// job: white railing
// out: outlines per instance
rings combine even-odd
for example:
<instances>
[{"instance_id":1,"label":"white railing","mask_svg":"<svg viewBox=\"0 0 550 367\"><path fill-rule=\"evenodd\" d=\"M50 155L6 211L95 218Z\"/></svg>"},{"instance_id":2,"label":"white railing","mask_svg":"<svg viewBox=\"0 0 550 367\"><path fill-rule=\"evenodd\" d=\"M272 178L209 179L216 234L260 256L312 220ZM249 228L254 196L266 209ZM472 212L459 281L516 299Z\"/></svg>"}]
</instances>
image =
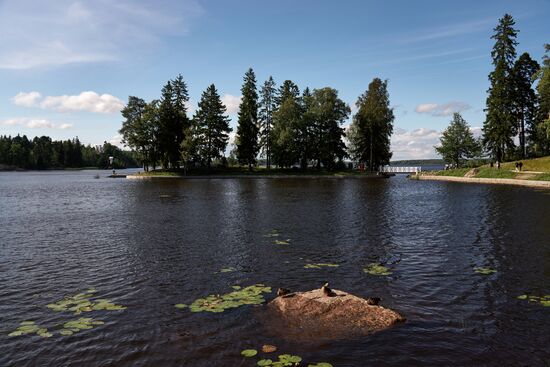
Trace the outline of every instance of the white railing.
<instances>
[{"instance_id":1,"label":"white railing","mask_svg":"<svg viewBox=\"0 0 550 367\"><path fill-rule=\"evenodd\" d=\"M383 166L380 168L380 172L385 173L414 173L418 173L422 171L421 167L411 167L391 166Z\"/></svg>"}]
</instances>

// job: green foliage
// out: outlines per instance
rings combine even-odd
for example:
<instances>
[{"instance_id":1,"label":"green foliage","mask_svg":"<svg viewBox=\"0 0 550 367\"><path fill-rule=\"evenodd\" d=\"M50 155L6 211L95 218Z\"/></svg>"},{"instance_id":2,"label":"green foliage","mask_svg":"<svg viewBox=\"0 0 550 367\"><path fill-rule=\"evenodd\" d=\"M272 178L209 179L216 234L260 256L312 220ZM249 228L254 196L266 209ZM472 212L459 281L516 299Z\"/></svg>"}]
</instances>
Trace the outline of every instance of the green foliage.
<instances>
[{"instance_id":1,"label":"green foliage","mask_svg":"<svg viewBox=\"0 0 550 367\"><path fill-rule=\"evenodd\" d=\"M256 356L258 353L258 351L254 349L246 349L241 352L241 355L248 358Z\"/></svg>"},{"instance_id":2,"label":"green foliage","mask_svg":"<svg viewBox=\"0 0 550 367\"><path fill-rule=\"evenodd\" d=\"M209 169L214 158L221 158L225 151L231 130L229 126L229 118L225 115L226 109L222 102L214 84L211 84L202 94L197 110L193 118L194 130L194 138L196 140L197 153Z\"/></svg>"},{"instance_id":3,"label":"green foliage","mask_svg":"<svg viewBox=\"0 0 550 367\"><path fill-rule=\"evenodd\" d=\"M494 34L491 38L495 40L495 44L491 53L495 69L490 73L489 78L491 84L487 94L489 94L486 103L486 111L487 113L483 128L483 142L486 148L492 155L497 160L502 162L506 152L514 148L513 136L517 133L516 117L514 111L515 99L513 66L516 56L515 46L517 45L517 30L514 29L515 22L510 14L506 14L499 21Z\"/></svg>"},{"instance_id":4,"label":"green foliage","mask_svg":"<svg viewBox=\"0 0 550 367\"><path fill-rule=\"evenodd\" d=\"M440 146L436 146L435 149L447 163L451 163L459 167L463 165L466 159L474 158L480 154L481 150L478 143L475 139L467 123L459 113L454 113L450 124L443 133L440 139Z\"/></svg>"},{"instance_id":5,"label":"green foliage","mask_svg":"<svg viewBox=\"0 0 550 367\"><path fill-rule=\"evenodd\" d=\"M260 147L258 137L259 133L258 124L258 94L256 90L256 77L251 67L246 73L244 79L244 83L241 89L242 97L239 108L237 129L236 136L237 158L240 164L248 165L249 169L256 163L256 158Z\"/></svg>"},{"instance_id":6,"label":"green foliage","mask_svg":"<svg viewBox=\"0 0 550 367\"><path fill-rule=\"evenodd\" d=\"M273 113L272 145L272 158L274 163L281 167L290 167L298 161L299 157L296 136L297 138L302 121L303 110L301 104L298 87L292 81L286 80L281 87L277 98L278 104L277 110Z\"/></svg>"},{"instance_id":7,"label":"green foliage","mask_svg":"<svg viewBox=\"0 0 550 367\"><path fill-rule=\"evenodd\" d=\"M87 312L103 310L113 311L118 310L126 310L125 306L118 305L113 303L107 299L101 299L91 300L91 298L96 291L92 289L87 290L87 291L63 298L62 300L47 305L47 307L56 312L68 312L66 311L74 312L75 315L79 315L83 312Z\"/></svg>"},{"instance_id":8,"label":"green foliage","mask_svg":"<svg viewBox=\"0 0 550 367\"><path fill-rule=\"evenodd\" d=\"M517 299L522 300L526 300L532 303L538 303L543 306L546 307L550 307L550 295L539 296L527 295L521 295L516 297Z\"/></svg>"},{"instance_id":9,"label":"green foliage","mask_svg":"<svg viewBox=\"0 0 550 367\"><path fill-rule=\"evenodd\" d=\"M23 321L17 329L7 335L11 337L26 335L31 334L35 334L44 338L48 338L53 336L46 328L42 328L36 325L34 321Z\"/></svg>"},{"instance_id":10,"label":"green foliage","mask_svg":"<svg viewBox=\"0 0 550 367\"><path fill-rule=\"evenodd\" d=\"M391 273L387 267L377 263L371 263L365 267L363 271L371 275L380 276L385 276L393 274Z\"/></svg>"},{"instance_id":11,"label":"green foliage","mask_svg":"<svg viewBox=\"0 0 550 367\"><path fill-rule=\"evenodd\" d=\"M222 295L210 295L205 298L196 299L189 307L191 312L208 312L219 313L229 309L239 307L245 305L262 304L265 300L262 294L271 292L271 287L267 287L261 284L258 284L250 286Z\"/></svg>"},{"instance_id":12,"label":"green foliage","mask_svg":"<svg viewBox=\"0 0 550 367\"><path fill-rule=\"evenodd\" d=\"M447 176L460 177L464 177L465 174L471 170L468 168L457 168L459 169L454 169L439 171L435 174L438 176Z\"/></svg>"},{"instance_id":13,"label":"green foliage","mask_svg":"<svg viewBox=\"0 0 550 367\"><path fill-rule=\"evenodd\" d=\"M476 273L484 275L488 275L496 273L497 271L494 269L482 267L474 267L473 269Z\"/></svg>"},{"instance_id":14,"label":"green foliage","mask_svg":"<svg viewBox=\"0 0 550 367\"><path fill-rule=\"evenodd\" d=\"M485 167L481 167L475 177L480 178L496 178L513 179L517 177L517 173L513 171L502 169L491 168Z\"/></svg>"},{"instance_id":15,"label":"green foliage","mask_svg":"<svg viewBox=\"0 0 550 367\"><path fill-rule=\"evenodd\" d=\"M328 267L330 268L339 267L339 265L338 264L322 263L312 263L304 265L304 268L309 269L320 269L324 267Z\"/></svg>"},{"instance_id":16,"label":"green foliage","mask_svg":"<svg viewBox=\"0 0 550 367\"><path fill-rule=\"evenodd\" d=\"M271 75L268 80L265 81L260 93L261 97L259 105L259 114L258 114L260 129L260 145L262 150L262 154L266 157L266 165L267 169L271 169L271 159L272 135L271 133L273 125L273 115L277 107L277 92L275 88L275 83Z\"/></svg>"},{"instance_id":17,"label":"green foliage","mask_svg":"<svg viewBox=\"0 0 550 367\"><path fill-rule=\"evenodd\" d=\"M366 162L368 167L375 171L379 166L388 164L391 158L392 154L390 150L390 138L393 132L393 125L394 117L393 110L390 106L389 95L387 88L387 81L383 81L376 77L368 86L368 90L359 97L356 103L358 110L354 116L353 121L347 134L350 145L349 149L352 157L356 160L362 162Z\"/></svg>"}]
</instances>

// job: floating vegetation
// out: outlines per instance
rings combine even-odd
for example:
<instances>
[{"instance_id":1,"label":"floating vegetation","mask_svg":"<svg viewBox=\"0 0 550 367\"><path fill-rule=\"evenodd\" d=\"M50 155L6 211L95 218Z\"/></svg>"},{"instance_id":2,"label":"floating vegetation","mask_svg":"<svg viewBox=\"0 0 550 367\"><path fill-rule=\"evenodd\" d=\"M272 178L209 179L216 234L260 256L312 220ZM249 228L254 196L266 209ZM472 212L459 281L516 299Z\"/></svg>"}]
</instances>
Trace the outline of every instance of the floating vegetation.
<instances>
[{"instance_id":1,"label":"floating vegetation","mask_svg":"<svg viewBox=\"0 0 550 367\"><path fill-rule=\"evenodd\" d=\"M188 306L191 312L208 312L219 313L231 308L235 308L246 305L262 304L265 300L263 293L271 293L271 287L264 286L263 284L257 284L250 286L222 295L210 295L205 298L200 298L196 300L190 305Z\"/></svg>"},{"instance_id":2,"label":"floating vegetation","mask_svg":"<svg viewBox=\"0 0 550 367\"><path fill-rule=\"evenodd\" d=\"M180 304L176 304L175 307L179 309L183 309L189 306L185 305L187 304L178 303Z\"/></svg>"},{"instance_id":3,"label":"floating vegetation","mask_svg":"<svg viewBox=\"0 0 550 367\"><path fill-rule=\"evenodd\" d=\"M11 337L33 334L46 338L53 336L52 334L48 332L48 329L39 327L34 321L23 321L16 330L7 335Z\"/></svg>"},{"instance_id":4,"label":"floating vegetation","mask_svg":"<svg viewBox=\"0 0 550 367\"><path fill-rule=\"evenodd\" d=\"M545 307L550 307L550 295L539 296L525 295L521 295L516 297L517 299L522 300L528 300L529 302L538 303Z\"/></svg>"},{"instance_id":5,"label":"floating vegetation","mask_svg":"<svg viewBox=\"0 0 550 367\"><path fill-rule=\"evenodd\" d=\"M220 269L217 273L224 273L235 272L237 269L233 267L227 267Z\"/></svg>"},{"instance_id":6,"label":"floating vegetation","mask_svg":"<svg viewBox=\"0 0 550 367\"><path fill-rule=\"evenodd\" d=\"M297 355L285 354L279 355L277 360L273 360L268 358L262 358L257 361L256 365L262 367L284 367L299 366L302 361L302 357ZM248 358L256 356L258 354L257 350L253 349L246 349L241 352L241 355ZM268 344L262 346L262 353L272 353L278 349L273 345L266 345ZM308 364L307 367L333 367L330 363L324 362L320 362L315 364Z\"/></svg>"},{"instance_id":7,"label":"floating vegetation","mask_svg":"<svg viewBox=\"0 0 550 367\"><path fill-rule=\"evenodd\" d=\"M91 288L84 292L72 296L68 296L57 302L49 304L46 306L52 310L58 312L65 312L67 311L74 312L75 315L79 315L83 312L87 312L103 310L111 311L122 310L126 310L125 306L118 305L113 303L107 299L98 299L92 302L90 299L96 291L95 289Z\"/></svg>"},{"instance_id":8,"label":"floating vegetation","mask_svg":"<svg viewBox=\"0 0 550 367\"><path fill-rule=\"evenodd\" d=\"M280 245L286 245L290 244L290 239L286 239L288 240L275 240L275 244Z\"/></svg>"},{"instance_id":9,"label":"floating vegetation","mask_svg":"<svg viewBox=\"0 0 550 367\"><path fill-rule=\"evenodd\" d=\"M364 268L363 271L371 275L382 276L386 276L391 274L393 273L389 271L389 268L377 263L371 263Z\"/></svg>"},{"instance_id":10,"label":"floating vegetation","mask_svg":"<svg viewBox=\"0 0 550 367\"><path fill-rule=\"evenodd\" d=\"M241 355L248 358L256 356L258 353L258 351L254 349L246 349L241 352Z\"/></svg>"},{"instance_id":11,"label":"floating vegetation","mask_svg":"<svg viewBox=\"0 0 550 367\"><path fill-rule=\"evenodd\" d=\"M277 347L273 345L267 344L266 344L262 346L262 352L267 353L272 353L276 351L277 349Z\"/></svg>"},{"instance_id":12,"label":"floating vegetation","mask_svg":"<svg viewBox=\"0 0 550 367\"><path fill-rule=\"evenodd\" d=\"M324 263L311 263L305 265L304 268L309 269L320 269L324 267L339 267L339 265L338 264Z\"/></svg>"},{"instance_id":13,"label":"floating vegetation","mask_svg":"<svg viewBox=\"0 0 550 367\"><path fill-rule=\"evenodd\" d=\"M280 236L280 234L278 230L276 229L274 229L272 230L263 236L265 237L272 238L272 237L276 237Z\"/></svg>"},{"instance_id":14,"label":"floating vegetation","mask_svg":"<svg viewBox=\"0 0 550 367\"><path fill-rule=\"evenodd\" d=\"M79 319L66 322L63 326L63 329L59 331L60 335L69 336L82 330L91 329L95 326L104 324L104 322L99 320L95 320L92 318L79 318Z\"/></svg>"},{"instance_id":15,"label":"floating vegetation","mask_svg":"<svg viewBox=\"0 0 550 367\"><path fill-rule=\"evenodd\" d=\"M474 269L473 269L476 273L484 275L489 275L497 272L497 270L489 268L479 267L474 267Z\"/></svg>"}]
</instances>

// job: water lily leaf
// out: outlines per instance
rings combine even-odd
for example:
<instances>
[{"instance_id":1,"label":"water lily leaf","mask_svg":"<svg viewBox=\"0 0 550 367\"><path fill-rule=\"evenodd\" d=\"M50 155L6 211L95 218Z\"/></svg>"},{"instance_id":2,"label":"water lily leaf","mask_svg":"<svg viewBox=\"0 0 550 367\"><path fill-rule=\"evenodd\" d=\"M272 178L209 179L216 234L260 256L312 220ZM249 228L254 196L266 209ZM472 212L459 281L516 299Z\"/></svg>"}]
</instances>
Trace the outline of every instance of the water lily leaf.
<instances>
[{"instance_id":1,"label":"water lily leaf","mask_svg":"<svg viewBox=\"0 0 550 367\"><path fill-rule=\"evenodd\" d=\"M234 267L227 267L225 268L220 269L219 273L225 273L237 271L236 270Z\"/></svg>"},{"instance_id":2,"label":"water lily leaf","mask_svg":"<svg viewBox=\"0 0 550 367\"><path fill-rule=\"evenodd\" d=\"M540 303L541 305L546 307L550 307L550 300L541 300Z\"/></svg>"},{"instance_id":3,"label":"water lily leaf","mask_svg":"<svg viewBox=\"0 0 550 367\"><path fill-rule=\"evenodd\" d=\"M233 284L232 289L236 290L240 290L242 287L238 285L234 285Z\"/></svg>"},{"instance_id":4,"label":"water lily leaf","mask_svg":"<svg viewBox=\"0 0 550 367\"><path fill-rule=\"evenodd\" d=\"M59 334L64 336L68 336L73 335L73 331L72 331L68 329L63 329L59 331Z\"/></svg>"},{"instance_id":5,"label":"water lily leaf","mask_svg":"<svg viewBox=\"0 0 550 367\"><path fill-rule=\"evenodd\" d=\"M288 240L277 240L276 239L275 244L280 245L288 245L290 243L290 239L286 239Z\"/></svg>"},{"instance_id":6,"label":"water lily leaf","mask_svg":"<svg viewBox=\"0 0 550 367\"><path fill-rule=\"evenodd\" d=\"M380 264L375 263L371 263L365 267L363 271L371 275L382 276L386 276L392 274L392 272L390 272L388 268Z\"/></svg>"},{"instance_id":7,"label":"water lily leaf","mask_svg":"<svg viewBox=\"0 0 550 367\"><path fill-rule=\"evenodd\" d=\"M36 323L33 321L23 321L19 324L22 326L30 325L34 325Z\"/></svg>"},{"instance_id":8,"label":"water lily leaf","mask_svg":"<svg viewBox=\"0 0 550 367\"><path fill-rule=\"evenodd\" d=\"M19 330L15 330L17 331L14 331L8 334L8 336L12 337L16 336L20 336L23 335L23 332Z\"/></svg>"},{"instance_id":9,"label":"water lily leaf","mask_svg":"<svg viewBox=\"0 0 550 367\"><path fill-rule=\"evenodd\" d=\"M309 269L319 269L325 267L339 267L339 265L338 264L322 263L314 263L312 264L306 264L304 267L304 268Z\"/></svg>"},{"instance_id":10,"label":"water lily leaf","mask_svg":"<svg viewBox=\"0 0 550 367\"><path fill-rule=\"evenodd\" d=\"M485 275L489 275L498 272L494 269L481 267L474 267L474 271L479 274Z\"/></svg>"},{"instance_id":11,"label":"water lily leaf","mask_svg":"<svg viewBox=\"0 0 550 367\"><path fill-rule=\"evenodd\" d=\"M257 350L253 349L246 349L241 352L241 355L245 357L252 357L258 354Z\"/></svg>"},{"instance_id":12,"label":"water lily leaf","mask_svg":"<svg viewBox=\"0 0 550 367\"><path fill-rule=\"evenodd\" d=\"M273 345L272 345L267 344L262 346L262 352L267 353L272 353L276 351L277 351L277 347Z\"/></svg>"},{"instance_id":13,"label":"water lily leaf","mask_svg":"<svg viewBox=\"0 0 550 367\"><path fill-rule=\"evenodd\" d=\"M258 367L259 366L271 366L273 363L274 362L270 359L262 359L257 362Z\"/></svg>"},{"instance_id":14,"label":"water lily leaf","mask_svg":"<svg viewBox=\"0 0 550 367\"><path fill-rule=\"evenodd\" d=\"M529 297L526 295L522 295L515 297L520 300L525 300Z\"/></svg>"},{"instance_id":15,"label":"water lily leaf","mask_svg":"<svg viewBox=\"0 0 550 367\"><path fill-rule=\"evenodd\" d=\"M332 364L325 362L319 362L321 363L313 364L308 364L308 367L333 367Z\"/></svg>"},{"instance_id":16,"label":"water lily leaf","mask_svg":"<svg viewBox=\"0 0 550 367\"><path fill-rule=\"evenodd\" d=\"M232 308L236 308L245 305L262 304L265 300L262 293L270 293L272 288L259 284L251 286L245 287L223 295L210 295L205 298L198 298L189 306L190 312L208 312L219 313Z\"/></svg>"},{"instance_id":17,"label":"water lily leaf","mask_svg":"<svg viewBox=\"0 0 550 367\"><path fill-rule=\"evenodd\" d=\"M176 304L175 307L179 309L183 309L187 307L187 305L186 304L178 303L180 304Z\"/></svg>"}]
</instances>

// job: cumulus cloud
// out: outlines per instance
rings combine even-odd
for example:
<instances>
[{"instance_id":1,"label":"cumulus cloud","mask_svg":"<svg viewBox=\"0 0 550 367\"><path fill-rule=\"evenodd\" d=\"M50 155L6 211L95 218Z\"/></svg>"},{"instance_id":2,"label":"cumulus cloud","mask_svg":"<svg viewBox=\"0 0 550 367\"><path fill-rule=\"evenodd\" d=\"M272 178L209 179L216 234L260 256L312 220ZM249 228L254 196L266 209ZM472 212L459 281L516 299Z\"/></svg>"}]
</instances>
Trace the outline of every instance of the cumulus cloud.
<instances>
[{"instance_id":1,"label":"cumulus cloud","mask_svg":"<svg viewBox=\"0 0 550 367\"><path fill-rule=\"evenodd\" d=\"M462 112L470 109L471 107L468 103L462 102L456 101L458 102L451 102L443 104L431 103L421 104L416 107L415 111L418 113L424 113L429 114L433 116L447 116L451 115L455 112Z\"/></svg>"},{"instance_id":2,"label":"cumulus cloud","mask_svg":"<svg viewBox=\"0 0 550 367\"><path fill-rule=\"evenodd\" d=\"M32 129L68 129L72 128L72 124L65 123L61 124L55 124L46 119L26 118L15 118L11 119L0 121L0 125L9 126L20 126Z\"/></svg>"},{"instance_id":3,"label":"cumulus cloud","mask_svg":"<svg viewBox=\"0 0 550 367\"><path fill-rule=\"evenodd\" d=\"M34 91L27 93L21 92L12 98L13 103L20 106L29 107L39 107L43 109L52 109L60 112L83 111L99 113L118 113L124 106L124 102L118 98L109 94L101 94L91 91L86 91L76 95L48 96L43 98L39 92Z\"/></svg>"},{"instance_id":4,"label":"cumulus cloud","mask_svg":"<svg viewBox=\"0 0 550 367\"><path fill-rule=\"evenodd\" d=\"M120 148L123 148L124 144L122 142L122 135L118 134L116 135L114 135L108 142L111 144L116 146Z\"/></svg>"},{"instance_id":5,"label":"cumulus cloud","mask_svg":"<svg viewBox=\"0 0 550 367\"><path fill-rule=\"evenodd\" d=\"M393 154L392 159L396 160L409 159L426 159L438 157L433 146L439 143L439 139L442 133L432 129L421 128L412 130L407 130L396 128L391 138L391 147Z\"/></svg>"},{"instance_id":6,"label":"cumulus cloud","mask_svg":"<svg viewBox=\"0 0 550 367\"><path fill-rule=\"evenodd\" d=\"M222 103L225 105L227 109L227 113L231 115L238 113L241 100L242 96L236 96L229 94L224 94L222 98Z\"/></svg>"},{"instance_id":7,"label":"cumulus cloud","mask_svg":"<svg viewBox=\"0 0 550 367\"><path fill-rule=\"evenodd\" d=\"M138 51L142 53L158 44L163 35L182 35L186 34L193 19L204 12L196 0L162 0L159 7L159 1L145 0L137 2L130 0L66 0L46 1L24 0L3 0L0 9L0 69L27 69L41 67L59 66L68 64L113 61L127 58Z\"/></svg>"}]
</instances>

